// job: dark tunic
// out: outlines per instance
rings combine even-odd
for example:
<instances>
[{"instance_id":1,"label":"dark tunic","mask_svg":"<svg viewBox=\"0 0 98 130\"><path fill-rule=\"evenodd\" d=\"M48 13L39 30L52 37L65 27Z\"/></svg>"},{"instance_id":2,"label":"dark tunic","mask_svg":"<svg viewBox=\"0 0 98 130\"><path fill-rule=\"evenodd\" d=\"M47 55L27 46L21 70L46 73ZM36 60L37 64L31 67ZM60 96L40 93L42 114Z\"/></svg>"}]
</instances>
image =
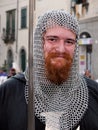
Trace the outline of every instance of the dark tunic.
<instances>
[{"instance_id":1,"label":"dark tunic","mask_svg":"<svg viewBox=\"0 0 98 130\"><path fill-rule=\"evenodd\" d=\"M10 78L4 83L0 86L0 130L27 130L27 106L24 94L25 90L25 84L26 82L23 74L19 74L15 76ZM79 124L80 126L80 130L98 130L98 84L92 80L86 78L89 92L89 97L88 108ZM45 125L39 121L39 120L36 116L35 119L35 130L45 130Z\"/></svg>"}]
</instances>

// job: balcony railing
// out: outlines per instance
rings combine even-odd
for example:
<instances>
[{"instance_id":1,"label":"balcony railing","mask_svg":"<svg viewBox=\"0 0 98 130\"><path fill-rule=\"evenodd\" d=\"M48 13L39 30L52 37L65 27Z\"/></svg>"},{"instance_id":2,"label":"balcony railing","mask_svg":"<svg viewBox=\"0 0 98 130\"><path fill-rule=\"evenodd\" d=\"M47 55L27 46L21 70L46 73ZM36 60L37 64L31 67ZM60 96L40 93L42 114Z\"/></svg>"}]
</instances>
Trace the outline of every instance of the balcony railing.
<instances>
[{"instance_id":1,"label":"balcony railing","mask_svg":"<svg viewBox=\"0 0 98 130\"><path fill-rule=\"evenodd\" d=\"M79 4L73 1L71 7L71 13L72 13L78 17L76 18L81 18L79 17L83 16L88 12L89 4L88 2L83 2Z\"/></svg>"},{"instance_id":2,"label":"balcony railing","mask_svg":"<svg viewBox=\"0 0 98 130\"><path fill-rule=\"evenodd\" d=\"M13 43L15 40L15 33L8 33L3 27L3 32L2 39L4 42L4 43L8 44L9 43Z\"/></svg>"}]
</instances>

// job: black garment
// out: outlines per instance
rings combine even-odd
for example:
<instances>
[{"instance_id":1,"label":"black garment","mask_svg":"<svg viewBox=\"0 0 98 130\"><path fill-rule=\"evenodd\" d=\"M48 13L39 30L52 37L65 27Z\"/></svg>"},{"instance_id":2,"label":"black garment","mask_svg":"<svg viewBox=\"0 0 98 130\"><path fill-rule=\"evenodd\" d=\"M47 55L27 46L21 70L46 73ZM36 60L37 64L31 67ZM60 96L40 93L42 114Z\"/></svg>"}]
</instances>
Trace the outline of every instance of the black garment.
<instances>
[{"instance_id":1,"label":"black garment","mask_svg":"<svg viewBox=\"0 0 98 130\"><path fill-rule=\"evenodd\" d=\"M26 82L23 74L19 74L14 77L9 78L5 83L0 86L0 130L27 130L27 106L24 94L25 90L24 87L25 89L25 84ZM35 130L45 130L45 128L44 124L42 124L35 116Z\"/></svg>"},{"instance_id":2,"label":"black garment","mask_svg":"<svg viewBox=\"0 0 98 130\"><path fill-rule=\"evenodd\" d=\"M24 91L26 81L23 74L18 74L13 77L9 78L5 83L0 86L0 130L27 130L27 106L24 94L25 90ZM79 124L80 126L80 130L98 130L98 84L92 80L86 78L89 91L89 97L88 108ZM35 119L35 130L45 130L45 125L39 121L39 120L36 116ZM72 129L75 130L75 129L76 128Z\"/></svg>"}]
</instances>

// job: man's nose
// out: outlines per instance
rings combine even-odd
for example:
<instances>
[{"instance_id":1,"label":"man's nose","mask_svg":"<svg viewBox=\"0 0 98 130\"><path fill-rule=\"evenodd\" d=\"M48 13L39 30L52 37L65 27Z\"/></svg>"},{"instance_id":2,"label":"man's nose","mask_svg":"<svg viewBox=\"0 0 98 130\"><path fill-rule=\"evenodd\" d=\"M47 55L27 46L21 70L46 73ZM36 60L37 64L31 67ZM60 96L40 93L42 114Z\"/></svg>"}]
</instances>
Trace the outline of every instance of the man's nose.
<instances>
[{"instance_id":1,"label":"man's nose","mask_svg":"<svg viewBox=\"0 0 98 130\"><path fill-rule=\"evenodd\" d=\"M64 40L60 40L57 48L57 51L61 52L65 52L65 45Z\"/></svg>"}]
</instances>

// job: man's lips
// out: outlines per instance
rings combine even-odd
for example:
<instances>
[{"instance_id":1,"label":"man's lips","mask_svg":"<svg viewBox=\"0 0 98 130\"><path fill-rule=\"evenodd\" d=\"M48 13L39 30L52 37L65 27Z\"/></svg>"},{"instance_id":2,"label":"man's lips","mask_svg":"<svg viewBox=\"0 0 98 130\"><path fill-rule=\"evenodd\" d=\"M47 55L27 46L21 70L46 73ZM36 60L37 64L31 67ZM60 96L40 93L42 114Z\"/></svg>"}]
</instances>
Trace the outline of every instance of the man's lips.
<instances>
[{"instance_id":1,"label":"man's lips","mask_svg":"<svg viewBox=\"0 0 98 130\"><path fill-rule=\"evenodd\" d=\"M63 54L59 54L54 57L60 57L64 58L64 55Z\"/></svg>"},{"instance_id":2,"label":"man's lips","mask_svg":"<svg viewBox=\"0 0 98 130\"><path fill-rule=\"evenodd\" d=\"M64 58L66 57L62 54L58 54L56 55L55 55L51 58Z\"/></svg>"},{"instance_id":3,"label":"man's lips","mask_svg":"<svg viewBox=\"0 0 98 130\"><path fill-rule=\"evenodd\" d=\"M64 56L60 55L61 56L57 56L51 59L51 61L54 65L54 63L58 63L64 61L65 61L65 60Z\"/></svg>"}]
</instances>

